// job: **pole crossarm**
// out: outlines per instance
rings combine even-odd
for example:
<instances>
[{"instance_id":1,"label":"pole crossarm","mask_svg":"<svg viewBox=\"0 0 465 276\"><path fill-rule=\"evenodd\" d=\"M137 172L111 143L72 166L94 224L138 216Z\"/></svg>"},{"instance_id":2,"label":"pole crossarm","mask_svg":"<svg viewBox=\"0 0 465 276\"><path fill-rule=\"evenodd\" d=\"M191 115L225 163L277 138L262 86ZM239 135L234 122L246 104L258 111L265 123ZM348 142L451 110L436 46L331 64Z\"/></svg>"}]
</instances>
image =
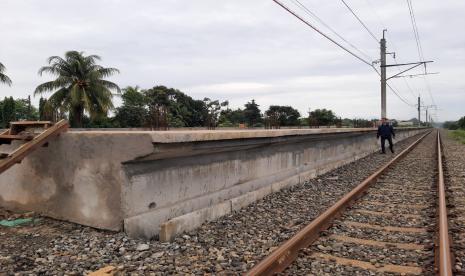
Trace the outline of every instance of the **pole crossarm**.
<instances>
[{"instance_id":1,"label":"pole crossarm","mask_svg":"<svg viewBox=\"0 0 465 276\"><path fill-rule=\"evenodd\" d=\"M401 75L402 74L415 68L421 66L419 65L423 65L420 63L415 65L411 67L409 67L409 68L398 73L386 79L387 80L392 79L390 78L394 78Z\"/></svg>"},{"instance_id":2,"label":"pole crossarm","mask_svg":"<svg viewBox=\"0 0 465 276\"><path fill-rule=\"evenodd\" d=\"M406 75L398 76L393 76L390 78L396 78L409 77L413 77L422 76L429 75L440 74L440 72L431 72L433 73L429 73L423 74L425 73L419 74Z\"/></svg>"},{"instance_id":3,"label":"pole crossarm","mask_svg":"<svg viewBox=\"0 0 465 276\"><path fill-rule=\"evenodd\" d=\"M391 64L381 66L383 67L392 67L401 66L414 65L418 65L416 64L420 65L422 64L431 63L435 61L423 61L421 62L414 62L410 63L396 64Z\"/></svg>"},{"instance_id":4,"label":"pole crossarm","mask_svg":"<svg viewBox=\"0 0 465 276\"><path fill-rule=\"evenodd\" d=\"M385 65L385 67L403 66L408 65L412 65L413 63L413 66L409 67L409 68L402 71L386 79L387 80L397 77L404 73L422 65L427 65L425 64L433 61L424 61L426 62L409 63L405 64L401 64Z\"/></svg>"}]
</instances>

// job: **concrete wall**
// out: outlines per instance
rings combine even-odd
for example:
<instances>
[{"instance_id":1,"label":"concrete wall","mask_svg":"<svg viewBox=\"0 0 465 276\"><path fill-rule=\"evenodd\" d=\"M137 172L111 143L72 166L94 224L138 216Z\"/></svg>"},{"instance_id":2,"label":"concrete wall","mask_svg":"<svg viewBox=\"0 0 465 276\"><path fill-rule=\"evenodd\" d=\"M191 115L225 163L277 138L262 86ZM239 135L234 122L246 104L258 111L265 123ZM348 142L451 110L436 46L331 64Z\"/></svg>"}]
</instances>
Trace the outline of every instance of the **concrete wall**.
<instances>
[{"instance_id":1,"label":"concrete wall","mask_svg":"<svg viewBox=\"0 0 465 276\"><path fill-rule=\"evenodd\" d=\"M138 131L91 131L67 132L51 143L48 148L41 148L0 176L0 205L11 209L30 210L41 212L49 216L99 228L121 231L124 221L124 229L132 236L150 238L161 233L163 239L169 240L172 235L192 228L207 220L212 219L242 207L276 190L302 182L318 174L359 158L377 149L374 129L303 129L298 130L188 131L150 132ZM397 140L416 134L422 130L412 129L399 131ZM15 147L2 145L0 151L5 152Z\"/></svg>"},{"instance_id":2,"label":"concrete wall","mask_svg":"<svg viewBox=\"0 0 465 276\"><path fill-rule=\"evenodd\" d=\"M41 212L49 216L99 228L121 230L123 215L121 211L121 189L125 178L121 162L135 158L153 151L152 140L150 136L130 133L117 133L113 134L69 132L61 135L58 139L51 141L48 147L38 149L21 162L0 175L0 205L11 209ZM8 152L17 147L17 143L0 146L0 152Z\"/></svg>"}]
</instances>

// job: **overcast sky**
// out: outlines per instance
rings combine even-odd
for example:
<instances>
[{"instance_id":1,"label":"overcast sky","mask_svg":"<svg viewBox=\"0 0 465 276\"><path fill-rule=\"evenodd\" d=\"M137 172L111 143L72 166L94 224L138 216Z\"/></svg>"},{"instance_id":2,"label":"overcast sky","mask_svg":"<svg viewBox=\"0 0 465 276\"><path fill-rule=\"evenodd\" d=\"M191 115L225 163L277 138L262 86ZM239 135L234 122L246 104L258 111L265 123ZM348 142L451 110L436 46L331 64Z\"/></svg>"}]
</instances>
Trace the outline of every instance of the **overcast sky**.
<instances>
[{"instance_id":1,"label":"overcast sky","mask_svg":"<svg viewBox=\"0 0 465 276\"><path fill-rule=\"evenodd\" d=\"M102 56L102 65L120 69L121 73L111 79L121 87L138 85L142 88L164 85L177 88L197 99L210 98L230 101L231 107L239 107L254 98L264 111L270 105L291 105L304 114L310 109L330 108L342 117L374 118L380 115L380 84L378 75L368 66L345 52L299 21L271 0L86 0L74 1L52 0L0 0L0 60L7 68L7 73L13 81L12 88L0 84L0 96L26 97L42 82L49 80L50 76L38 77L37 70L46 64L47 56L63 55L65 51L74 50ZM452 120L465 115L465 37L463 33L465 0L412 0L425 60L435 60L428 67L428 72L441 72L426 79L422 77L394 79L390 82L409 103L415 104L417 95L421 94L425 105L438 104L437 120ZM383 28L387 28L388 51L395 51L398 63L419 61L406 0L345 0L379 39ZM379 59L379 45L359 23L341 1L300 0L303 4L348 41L369 56L363 58L373 61ZM416 116L416 109L400 101L392 92L388 91L388 118L408 119ZM291 0L281 0L334 38L333 33L293 4ZM397 68L389 68L388 75L399 73ZM425 83L430 82L432 98ZM418 69L410 74L422 73Z\"/></svg>"}]
</instances>

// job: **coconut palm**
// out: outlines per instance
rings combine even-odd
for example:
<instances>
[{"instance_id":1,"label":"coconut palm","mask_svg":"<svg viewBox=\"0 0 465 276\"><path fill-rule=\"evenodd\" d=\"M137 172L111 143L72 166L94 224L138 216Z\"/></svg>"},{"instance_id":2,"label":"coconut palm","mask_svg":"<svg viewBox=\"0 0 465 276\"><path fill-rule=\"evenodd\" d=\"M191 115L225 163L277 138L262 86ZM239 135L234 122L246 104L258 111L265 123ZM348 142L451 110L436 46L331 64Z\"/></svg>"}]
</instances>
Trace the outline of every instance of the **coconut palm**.
<instances>
[{"instance_id":1,"label":"coconut palm","mask_svg":"<svg viewBox=\"0 0 465 276\"><path fill-rule=\"evenodd\" d=\"M103 79L119 72L117 68L106 68L99 65L96 62L102 59L96 55L85 56L83 52L72 51L68 51L63 58L56 56L48 57L48 62L49 66L44 66L39 70L39 74L48 73L56 77L56 79L39 85L35 90L35 95L53 91L53 94L49 97L49 101L57 108L66 109L69 114L72 127L82 127L82 120L85 113L89 114L91 119L106 115L109 110L113 109L112 96L111 90L115 90L120 94L120 88L114 83Z\"/></svg>"},{"instance_id":2,"label":"coconut palm","mask_svg":"<svg viewBox=\"0 0 465 276\"><path fill-rule=\"evenodd\" d=\"M11 86L12 82L10 78L6 75L4 74L5 68L5 67L1 62L0 64L0 83L4 83L10 86Z\"/></svg>"}]
</instances>

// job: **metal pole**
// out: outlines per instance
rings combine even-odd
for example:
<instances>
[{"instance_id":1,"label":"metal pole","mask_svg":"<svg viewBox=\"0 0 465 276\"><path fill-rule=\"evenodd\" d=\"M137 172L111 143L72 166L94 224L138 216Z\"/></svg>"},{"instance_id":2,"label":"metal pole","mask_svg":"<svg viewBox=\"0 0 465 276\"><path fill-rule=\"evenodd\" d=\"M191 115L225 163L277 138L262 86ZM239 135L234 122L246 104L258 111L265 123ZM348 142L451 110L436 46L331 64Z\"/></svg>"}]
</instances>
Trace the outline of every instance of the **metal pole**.
<instances>
[{"instance_id":1,"label":"metal pole","mask_svg":"<svg viewBox=\"0 0 465 276\"><path fill-rule=\"evenodd\" d=\"M428 107L426 107L426 115L425 116L426 124L428 124Z\"/></svg>"},{"instance_id":2,"label":"metal pole","mask_svg":"<svg viewBox=\"0 0 465 276\"><path fill-rule=\"evenodd\" d=\"M420 97L418 97L418 126L421 126L421 115L420 111L421 113L420 106L421 108L420 103Z\"/></svg>"},{"instance_id":3,"label":"metal pole","mask_svg":"<svg viewBox=\"0 0 465 276\"><path fill-rule=\"evenodd\" d=\"M380 47L381 57L380 62L381 60L381 119L386 118L387 118L386 109L386 43L385 34L386 30L383 30L383 37L380 42Z\"/></svg>"},{"instance_id":4,"label":"metal pole","mask_svg":"<svg viewBox=\"0 0 465 276\"><path fill-rule=\"evenodd\" d=\"M29 94L28 97L28 108L27 112L28 112L27 116L28 116L27 120L31 120L32 118L31 119L32 115L31 100L31 98Z\"/></svg>"}]
</instances>

